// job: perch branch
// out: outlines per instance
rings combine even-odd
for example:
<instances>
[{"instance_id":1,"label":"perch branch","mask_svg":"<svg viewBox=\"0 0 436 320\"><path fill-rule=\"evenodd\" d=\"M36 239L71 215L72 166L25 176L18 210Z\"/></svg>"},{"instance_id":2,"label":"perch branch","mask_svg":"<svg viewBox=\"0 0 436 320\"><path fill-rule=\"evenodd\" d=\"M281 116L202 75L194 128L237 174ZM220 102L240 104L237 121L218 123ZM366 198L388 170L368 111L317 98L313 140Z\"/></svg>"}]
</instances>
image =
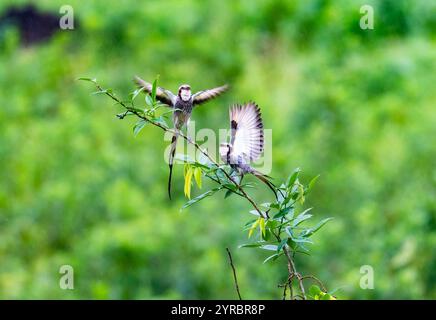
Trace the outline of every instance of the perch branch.
<instances>
[{"instance_id":1,"label":"perch branch","mask_svg":"<svg viewBox=\"0 0 436 320\"><path fill-rule=\"evenodd\" d=\"M139 118L165 131L166 132L175 133L175 131L166 127L160 123L154 121L141 113L135 107L130 107L124 102L119 99L111 92L102 88L98 83L94 82L98 90L108 96L127 110L119 119L123 119L125 115L129 112L135 115ZM306 296L303 281L303 277L297 271L292 257L291 256L287 247L284 245L282 249L288 262L288 273L291 280L293 276L296 276L298 280L302 298L306 300ZM225 170L221 169L229 181L231 181L237 188L241 196L246 199L259 214L263 218L267 220L269 216L263 213L256 203L246 192L241 185L234 180ZM181 132L178 132L179 136L191 144L206 157L216 166L220 168L219 164L209 155L207 151L200 147L199 144L192 140ZM274 234L274 235L279 242L281 242L280 234ZM291 286L292 283L288 284ZM229 250L228 252L230 257ZM239 295L239 288L238 293Z\"/></svg>"}]
</instances>

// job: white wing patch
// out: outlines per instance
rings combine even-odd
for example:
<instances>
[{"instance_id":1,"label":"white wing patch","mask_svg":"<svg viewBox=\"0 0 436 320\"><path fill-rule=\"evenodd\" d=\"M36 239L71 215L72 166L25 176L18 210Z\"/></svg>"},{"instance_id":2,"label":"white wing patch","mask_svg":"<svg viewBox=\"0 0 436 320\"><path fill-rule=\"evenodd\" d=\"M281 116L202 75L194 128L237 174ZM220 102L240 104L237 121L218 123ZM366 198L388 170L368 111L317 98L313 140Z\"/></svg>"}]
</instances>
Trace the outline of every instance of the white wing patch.
<instances>
[{"instance_id":1,"label":"white wing patch","mask_svg":"<svg viewBox=\"0 0 436 320\"><path fill-rule=\"evenodd\" d=\"M250 102L242 106L240 105L234 105L230 110L230 115L232 134L231 133L232 158L235 159L241 157L247 161L253 161L259 158L260 155L263 151L264 142L263 127L260 110L256 104Z\"/></svg>"}]
</instances>

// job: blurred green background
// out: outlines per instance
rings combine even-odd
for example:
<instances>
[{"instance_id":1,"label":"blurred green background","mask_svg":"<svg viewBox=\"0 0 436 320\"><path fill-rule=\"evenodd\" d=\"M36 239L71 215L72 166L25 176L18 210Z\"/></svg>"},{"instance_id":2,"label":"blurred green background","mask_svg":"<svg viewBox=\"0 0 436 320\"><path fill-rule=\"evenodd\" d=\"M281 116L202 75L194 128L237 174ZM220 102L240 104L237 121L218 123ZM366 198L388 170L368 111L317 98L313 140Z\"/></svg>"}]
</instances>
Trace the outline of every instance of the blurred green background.
<instances>
[{"instance_id":1,"label":"blurred green background","mask_svg":"<svg viewBox=\"0 0 436 320\"><path fill-rule=\"evenodd\" d=\"M311 256L297 256L298 271L318 276L341 299L436 299L436 109L436 1L406 1L315 1L72 1L77 29L59 31L48 41L28 46L20 45L18 30L12 27L1 29L0 37L0 298L115 299L133 298L236 299L225 247L232 249L243 298L281 299L281 290L276 285L286 279L285 261L261 264L268 252L236 248L248 238L242 227L251 217L247 203L234 197L224 200L221 194L183 211L183 167L175 166L173 202L166 195L167 167L162 154L167 145L158 129L147 127L135 138L132 133L133 118L120 121L114 115L121 111L108 97L92 96L92 84L75 80L79 77L96 77L100 83L126 98L134 88L131 79L136 73L151 82L159 73L161 85L175 91L180 83L190 83L194 91L228 82L233 90L194 112L197 127L228 128L228 104L254 99L262 109L265 127L273 129L273 177L280 182L296 167L302 167L305 182L317 174L321 176L306 205L314 207L315 221L330 216L336 217L316 235ZM374 5L375 30L359 29L360 6L364 4ZM59 267L65 264L74 266L74 290L59 289ZM362 290L359 286L361 265L374 267L374 290ZM60 17L59 10L65 0L34 1L38 8ZM0 15L10 6L29 2L1 0ZM252 193L260 201L269 199L262 188Z\"/></svg>"}]
</instances>

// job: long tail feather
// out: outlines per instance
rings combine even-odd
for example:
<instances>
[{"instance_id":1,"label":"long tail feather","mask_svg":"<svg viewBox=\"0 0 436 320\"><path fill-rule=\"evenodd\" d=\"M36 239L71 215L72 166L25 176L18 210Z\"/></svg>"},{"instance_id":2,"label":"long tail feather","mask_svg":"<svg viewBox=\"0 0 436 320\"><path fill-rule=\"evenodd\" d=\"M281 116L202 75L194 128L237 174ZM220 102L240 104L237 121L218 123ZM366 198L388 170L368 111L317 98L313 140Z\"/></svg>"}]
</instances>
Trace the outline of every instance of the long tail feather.
<instances>
[{"instance_id":1,"label":"long tail feather","mask_svg":"<svg viewBox=\"0 0 436 320\"><path fill-rule=\"evenodd\" d=\"M172 172L173 164L176 148L178 135L176 131L172 137L171 146L169 158L169 173L168 188L168 192L169 198L171 201L171 186Z\"/></svg>"},{"instance_id":2,"label":"long tail feather","mask_svg":"<svg viewBox=\"0 0 436 320\"><path fill-rule=\"evenodd\" d=\"M253 174L255 176L269 187L273 192L277 200L277 194L276 189L277 189L275 185L270 181L269 182L268 176L265 175L257 171L254 171Z\"/></svg>"}]
</instances>

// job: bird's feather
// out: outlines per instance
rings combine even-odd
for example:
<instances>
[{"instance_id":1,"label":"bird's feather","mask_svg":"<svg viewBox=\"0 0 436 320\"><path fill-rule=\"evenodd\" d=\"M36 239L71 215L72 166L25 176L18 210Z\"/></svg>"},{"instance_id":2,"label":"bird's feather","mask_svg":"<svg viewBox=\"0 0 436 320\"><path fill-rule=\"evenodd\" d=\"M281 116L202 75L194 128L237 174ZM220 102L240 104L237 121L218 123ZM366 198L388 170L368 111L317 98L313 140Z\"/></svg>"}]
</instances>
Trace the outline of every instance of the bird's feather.
<instances>
[{"instance_id":1,"label":"bird's feather","mask_svg":"<svg viewBox=\"0 0 436 320\"><path fill-rule=\"evenodd\" d=\"M172 173L174 158L177 144L178 132L178 131L177 128L172 138L170 151L169 156L169 171L168 188L168 192L169 198L171 201L171 187Z\"/></svg>"},{"instance_id":2,"label":"bird's feather","mask_svg":"<svg viewBox=\"0 0 436 320\"><path fill-rule=\"evenodd\" d=\"M206 102L220 95L226 91L228 90L229 86L228 85L225 85L211 89L200 91L192 95L193 103L194 105L198 105Z\"/></svg>"},{"instance_id":3,"label":"bird's feather","mask_svg":"<svg viewBox=\"0 0 436 320\"><path fill-rule=\"evenodd\" d=\"M162 103L171 107L173 107L175 103L176 99L176 97L172 92L161 87L157 87L156 90L156 99ZM152 84L144 80L137 76L135 76L134 81L138 86L138 87L143 88L146 92L151 93L152 91Z\"/></svg>"},{"instance_id":4,"label":"bird's feather","mask_svg":"<svg viewBox=\"0 0 436 320\"><path fill-rule=\"evenodd\" d=\"M231 130L231 134L232 158L237 159L243 157L248 162L257 160L263 151L264 142L263 125L259 107L254 103L251 102L242 106L240 105L234 105L230 110Z\"/></svg>"}]
</instances>

